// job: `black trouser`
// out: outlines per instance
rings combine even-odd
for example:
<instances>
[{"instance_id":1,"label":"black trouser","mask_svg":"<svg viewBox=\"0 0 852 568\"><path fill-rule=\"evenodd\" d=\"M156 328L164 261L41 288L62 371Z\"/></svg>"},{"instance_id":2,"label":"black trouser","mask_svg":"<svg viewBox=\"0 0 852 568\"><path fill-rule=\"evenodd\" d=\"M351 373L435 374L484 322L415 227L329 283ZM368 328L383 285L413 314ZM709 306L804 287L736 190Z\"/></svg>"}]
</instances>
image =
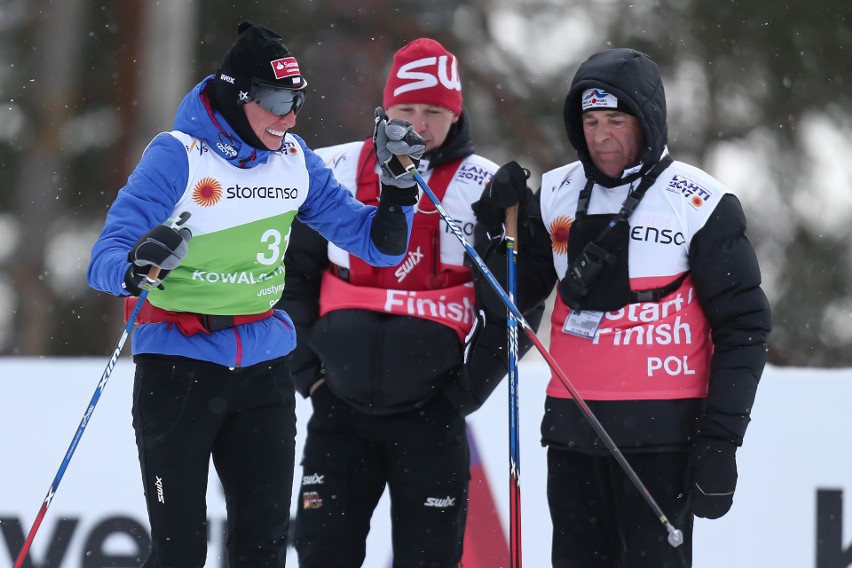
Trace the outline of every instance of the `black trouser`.
<instances>
[{"instance_id":1,"label":"black trouser","mask_svg":"<svg viewBox=\"0 0 852 568\"><path fill-rule=\"evenodd\" d=\"M558 568L689 568L691 561L693 515L687 511L685 472L689 457L687 453L647 453L626 455L627 460L671 523L683 532L684 543L675 549L667 542L668 532L613 457L592 455L549 448L547 496L553 525L552 566Z\"/></svg>"},{"instance_id":2,"label":"black trouser","mask_svg":"<svg viewBox=\"0 0 852 568\"><path fill-rule=\"evenodd\" d=\"M295 543L301 568L346 568L362 566L371 516L387 484L390 490L394 567L427 566L433 568L454 568L460 563L467 508L470 460L465 421L443 396L437 396L422 408L387 416L374 416L361 413L335 397L327 386L322 386L312 395L313 413L308 423L306 444L302 463L303 473L295 525Z\"/></svg>"},{"instance_id":3,"label":"black trouser","mask_svg":"<svg viewBox=\"0 0 852 568\"><path fill-rule=\"evenodd\" d=\"M133 420L151 528L152 550L143 567L148 568L198 568L204 567L207 551L206 494L211 455L225 494L227 513L227 546L229 567L276 568L285 566L290 503L295 456L295 408L294 391L286 363L281 359L233 370L213 364L176 357L140 356L137 361L133 398Z\"/></svg>"}]
</instances>

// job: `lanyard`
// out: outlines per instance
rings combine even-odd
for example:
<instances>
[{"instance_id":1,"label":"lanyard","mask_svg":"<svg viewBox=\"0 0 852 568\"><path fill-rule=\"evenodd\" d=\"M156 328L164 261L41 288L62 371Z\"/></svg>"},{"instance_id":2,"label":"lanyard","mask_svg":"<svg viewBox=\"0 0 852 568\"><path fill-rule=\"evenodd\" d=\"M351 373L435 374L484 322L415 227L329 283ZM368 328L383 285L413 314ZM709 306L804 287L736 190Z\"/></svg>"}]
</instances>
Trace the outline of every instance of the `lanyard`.
<instances>
[{"instance_id":1,"label":"lanyard","mask_svg":"<svg viewBox=\"0 0 852 568\"><path fill-rule=\"evenodd\" d=\"M658 177L673 161L670 155L666 155L642 178L640 184L635 190L631 188L620 210L609 223L602 234L596 241L601 245L601 239L614 228L617 223L626 221L632 214L647 191L656 181ZM580 193L576 213L576 217L586 216L594 181L590 178Z\"/></svg>"}]
</instances>

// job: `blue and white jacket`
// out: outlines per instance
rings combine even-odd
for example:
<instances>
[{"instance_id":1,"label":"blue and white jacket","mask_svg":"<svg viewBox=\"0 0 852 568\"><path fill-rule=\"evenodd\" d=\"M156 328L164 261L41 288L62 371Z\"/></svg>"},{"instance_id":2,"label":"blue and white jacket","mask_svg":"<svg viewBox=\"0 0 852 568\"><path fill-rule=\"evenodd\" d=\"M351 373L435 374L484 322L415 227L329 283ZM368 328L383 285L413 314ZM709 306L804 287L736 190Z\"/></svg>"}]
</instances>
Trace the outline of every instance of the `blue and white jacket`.
<instances>
[{"instance_id":1,"label":"blue and white jacket","mask_svg":"<svg viewBox=\"0 0 852 568\"><path fill-rule=\"evenodd\" d=\"M279 151L259 150L242 141L210 103L207 93L215 77L208 76L185 97L177 113L173 131L156 135L110 208L102 232L93 247L87 276L91 287L119 296L129 295L123 284L129 265L127 254L139 238L154 226L169 221L186 211L192 213L186 225L193 236L182 264L168 274L163 290L153 289L147 299L154 306L171 311L221 315L260 314L274 305L282 294L285 275L282 261L289 242L291 223L297 218L342 248L379 267L399 264L407 247L414 208L396 208L406 223L394 223L394 234L375 235L383 244L379 250L370 234L378 208L360 204L298 135L287 134ZM291 319L283 310L275 310L274 317L215 332L184 336L173 323L150 323L138 326L133 335L133 354L162 354L188 357L230 367L247 366L287 355L295 348L296 336ZM401 255L388 254L382 250L402 250Z\"/></svg>"}]
</instances>

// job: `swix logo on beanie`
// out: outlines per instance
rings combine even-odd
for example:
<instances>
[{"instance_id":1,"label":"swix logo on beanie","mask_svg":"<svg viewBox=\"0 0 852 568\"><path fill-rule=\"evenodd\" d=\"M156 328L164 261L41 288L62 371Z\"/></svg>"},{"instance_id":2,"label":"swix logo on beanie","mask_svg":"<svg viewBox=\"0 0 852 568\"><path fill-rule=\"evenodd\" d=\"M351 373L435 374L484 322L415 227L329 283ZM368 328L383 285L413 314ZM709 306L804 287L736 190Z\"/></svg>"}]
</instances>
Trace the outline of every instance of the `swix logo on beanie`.
<instances>
[{"instance_id":1,"label":"swix logo on beanie","mask_svg":"<svg viewBox=\"0 0 852 568\"><path fill-rule=\"evenodd\" d=\"M385 84L383 106L387 108L399 104L426 104L445 108L456 114L461 114L463 101L456 57L448 51L438 42L427 38L420 38L408 44L397 52L394 56L389 75Z\"/></svg>"},{"instance_id":2,"label":"swix logo on beanie","mask_svg":"<svg viewBox=\"0 0 852 568\"><path fill-rule=\"evenodd\" d=\"M409 91L432 88L439 84L447 89L461 91L461 86L458 79L457 62L453 56L451 63L448 57L443 55L437 58L433 57L424 58L405 64L398 69L396 78L404 82L393 90L394 97ZM405 83L406 79L410 81Z\"/></svg>"}]
</instances>

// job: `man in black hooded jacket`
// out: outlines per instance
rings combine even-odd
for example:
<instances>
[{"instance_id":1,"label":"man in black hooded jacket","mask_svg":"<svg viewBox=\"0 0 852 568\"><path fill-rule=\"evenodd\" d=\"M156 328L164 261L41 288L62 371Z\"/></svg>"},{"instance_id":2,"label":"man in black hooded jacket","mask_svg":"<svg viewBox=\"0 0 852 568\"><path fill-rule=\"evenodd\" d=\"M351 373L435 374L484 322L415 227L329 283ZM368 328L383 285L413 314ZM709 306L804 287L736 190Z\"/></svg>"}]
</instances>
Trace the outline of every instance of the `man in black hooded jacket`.
<instances>
[{"instance_id":1,"label":"man in black hooded jacket","mask_svg":"<svg viewBox=\"0 0 852 568\"><path fill-rule=\"evenodd\" d=\"M548 385L541 441L548 449L548 500L553 526L552 559L554 567L691 567L693 515L716 519L730 510L737 478L735 451L742 444L759 379L765 364L770 315L754 250L745 234L746 220L739 200L718 181L696 167L672 160L667 147L666 101L659 69L649 56L631 49L611 49L592 55L576 72L565 102L564 116L568 137L580 160L543 174L540 189L533 197L516 162L502 166L475 209L482 223L495 225L504 208L519 201L528 205L525 254L519 258L519 297L545 297L556 283L558 292L552 317L550 351L672 523L684 533L684 544L670 547L665 528L625 474L558 379Z\"/></svg>"}]
</instances>

